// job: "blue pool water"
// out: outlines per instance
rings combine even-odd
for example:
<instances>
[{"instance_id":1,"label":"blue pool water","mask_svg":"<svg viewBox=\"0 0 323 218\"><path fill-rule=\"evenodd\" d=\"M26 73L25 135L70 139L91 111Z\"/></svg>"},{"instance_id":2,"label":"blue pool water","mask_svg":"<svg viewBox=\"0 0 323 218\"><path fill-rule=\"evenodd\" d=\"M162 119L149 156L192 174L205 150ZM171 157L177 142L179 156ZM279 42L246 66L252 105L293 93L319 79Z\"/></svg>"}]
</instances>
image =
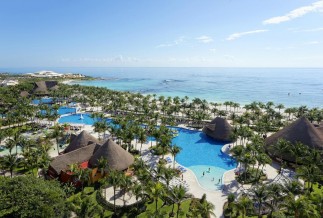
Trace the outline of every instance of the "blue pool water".
<instances>
[{"instance_id":1,"label":"blue pool water","mask_svg":"<svg viewBox=\"0 0 323 218\"><path fill-rule=\"evenodd\" d=\"M81 114L74 114L70 115L61 117L58 121L60 123L75 123L89 125L93 125L94 121L94 119L90 117L90 114L82 114L83 119L81 119Z\"/></svg>"},{"instance_id":2,"label":"blue pool water","mask_svg":"<svg viewBox=\"0 0 323 218\"><path fill-rule=\"evenodd\" d=\"M48 104L52 103L53 99L52 101L52 98L42 98L40 99L36 99L32 100L32 104L33 104L37 105L42 103L43 104Z\"/></svg>"},{"instance_id":3,"label":"blue pool water","mask_svg":"<svg viewBox=\"0 0 323 218\"><path fill-rule=\"evenodd\" d=\"M76 113L76 108L66 107L60 107L58 110L58 114L60 115L69 114ZM42 115L43 114L46 114L47 113L46 110L41 110ZM51 110L51 114L53 114L53 110Z\"/></svg>"},{"instance_id":4,"label":"blue pool water","mask_svg":"<svg viewBox=\"0 0 323 218\"><path fill-rule=\"evenodd\" d=\"M219 142L207 136L203 132L197 131L189 130L181 128L177 128L179 135L173 139L173 143L182 148L182 151L177 155L176 160L178 163L188 168L193 171L201 186L208 190L215 190L219 189L222 183L219 179L221 180L224 172L236 168L236 161L226 154L222 153L221 150L222 146L226 143Z\"/></svg>"},{"instance_id":5,"label":"blue pool water","mask_svg":"<svg viewBox=\"0 0 323 218\"><path fill-rule=\"evenodd\" d=\"M65 114L76 113L76 108L66 107L60 107L58 110L58 114L61 115Z\"/></svg>"}]
</instances>

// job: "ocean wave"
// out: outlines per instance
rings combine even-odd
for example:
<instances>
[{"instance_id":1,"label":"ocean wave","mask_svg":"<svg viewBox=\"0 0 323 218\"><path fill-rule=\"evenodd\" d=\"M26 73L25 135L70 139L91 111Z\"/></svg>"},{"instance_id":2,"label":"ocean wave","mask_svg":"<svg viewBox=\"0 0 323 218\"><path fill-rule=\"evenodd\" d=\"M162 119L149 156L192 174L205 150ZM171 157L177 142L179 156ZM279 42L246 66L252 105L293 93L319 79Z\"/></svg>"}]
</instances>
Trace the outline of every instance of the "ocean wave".
<instances>
[{"instance_id":1,"label":"ocean wave","mask_svg":"<svg viewBox=\"0 0 323 218\"><path fill-rule=\"evenodd\" d=\"M164 83L168 83L166 84L171 83L175 83L173 82L177 83L186 82L186 80L171 79L165 79L161 82Z\"/></svg>"}]
</instances>

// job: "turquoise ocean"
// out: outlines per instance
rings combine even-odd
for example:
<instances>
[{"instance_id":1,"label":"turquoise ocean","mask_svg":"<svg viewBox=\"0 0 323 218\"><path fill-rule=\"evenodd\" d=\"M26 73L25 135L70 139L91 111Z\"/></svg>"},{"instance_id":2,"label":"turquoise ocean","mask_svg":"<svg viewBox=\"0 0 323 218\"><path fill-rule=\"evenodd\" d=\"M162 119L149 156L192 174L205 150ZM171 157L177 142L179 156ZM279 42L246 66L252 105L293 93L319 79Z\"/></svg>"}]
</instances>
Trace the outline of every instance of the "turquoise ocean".
<instances>
[{"instance_id":1,"label":"turquoise ocean","mask_svg":"<svg viewBox=\"0 0 323 218\"><path fill-rule=\"evenodd\" d=\"M323 106L323 68L57 68L53 68L0 68L0 72L24 73L35 72L41 70L52 70L59 73L79 73L99 78L98 80L74 82L83 85L105 87L110 89L123 91L138 92L145 94L153 94L169 96L173 97L176 96L182 97L187 96L191 99L196 97L214 102L234 101L243 105L255 101L267 102L272 101L276 104L281 103L288 107L306 105L311 108Z\"/></svg>"}]
</instances>

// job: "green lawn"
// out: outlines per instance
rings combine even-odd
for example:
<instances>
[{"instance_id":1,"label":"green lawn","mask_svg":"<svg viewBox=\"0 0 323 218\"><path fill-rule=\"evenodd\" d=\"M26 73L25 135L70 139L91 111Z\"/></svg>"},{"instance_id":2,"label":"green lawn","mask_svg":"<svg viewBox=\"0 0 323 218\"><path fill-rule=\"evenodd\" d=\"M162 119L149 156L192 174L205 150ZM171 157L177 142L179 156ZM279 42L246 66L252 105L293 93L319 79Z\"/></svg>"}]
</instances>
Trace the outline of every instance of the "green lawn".
<instances>
[{"instance_id":1,"label":"green lawn","mask_svg":"<svg viewBox=\"0 0 323 218\"><path fill-rule=\"evenodd\" d=\"M97 202L96 197L97 191L92 187L86 187L83 192L80 192L76 194L71 196L67 201L71 204L71 208L73 208L73 211L79 210L80 212L82 202L86 202L86 208L83 213L88 213L92 217L100 217L100 213L97 211L103 211L103 217L110 217L113 215L113 211L106 210ZM142 213L137 217L142 218L150 217L149 215L155 214L155 202L150 202L146 204L147 207L145 212ZM172 205L166 205L162 206L163 202L160 198L158 201L158 208L160 211L160 213L165 213L166 217L168 217L172 209ZM182 202L181 207L181 212L179 216L184 218L188 212L191 201L191 198ZM177 206L175 203L174 212L176 217L177 210ZM122 217L128 217L127 214L123 214ZM97 207L95 210L95 206Z\"/></svg>"},{"instance_id":2,"label":"green lawn","mask_svg":"<svg viewBox=\"0 0 323 218\"><path fill-rule=\"evenodd\" d=\"M146 205L147 207L146 211L138 216L138 218L144 218L149 217L149 214L154 214L155 212L155 202L153 202L151 203ZM158 210L159 208L161 213L166 213L166 217L168 217L172 209L172 205L166 205L162 207L161 207L163 203L161 199L159 199L158 202ZM190 199L182 202L181 207L183 214L178 217L186 217L187 212L188 214L190 203L191 203L191 199ZM175 218L176 216L177 211L177 207L176 203L174 208Z\"/></svg>"}]
</instances>

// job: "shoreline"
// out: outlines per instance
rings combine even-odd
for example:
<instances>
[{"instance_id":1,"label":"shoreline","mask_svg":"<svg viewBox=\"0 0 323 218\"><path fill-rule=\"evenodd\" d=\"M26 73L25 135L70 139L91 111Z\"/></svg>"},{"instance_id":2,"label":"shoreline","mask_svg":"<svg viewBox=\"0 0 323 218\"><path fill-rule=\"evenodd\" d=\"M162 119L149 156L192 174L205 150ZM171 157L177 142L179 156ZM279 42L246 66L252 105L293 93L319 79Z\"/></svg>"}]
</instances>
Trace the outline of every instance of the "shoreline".
<instances>
[{"instance_id":1,"label":"shoreline","mask_svg":"<svg viewBox=\"0 0 323 218\"><path fill-rule=\"evenodd\" d=\"M68 85L75 85L96 87L105 88L111 90L120 92L124 92L139 93L144 96L151 95L155 95L158 97L162 96L174 98L175 97L183 98L187 96L191 97L189 98L190 103L194 98L198 98L202 100L206 100L209 104L214 103L220 103L221 105L221 110L225 110L223 108L225 102L230 102L237 103L240 105L240 109L245 110L243 107L250 104L254 102L260 102L265 104L269 102L273 102L276 105L282 104L286 107L283 109L289 108L298 107L297 108L305 105L306 106L310 109L315 108L321 108L319 102L316 104L310 103L312 104L302 104L304 103L297 104L280 102L273 100L266 101L260 100L251 100L246 102L244 101L240 102L233 100L228 99L224 100L225 99L215 100L209 100L209 98L206 98L202 96L190 96L189 93L182 93L181 95L171 94L166 94L162 92L155 92L145 93L145 91L139 90L132 90L128 88L127 90L122 90L116 89L107 85L83 84L87 82L106 81L115 81L115 79L103 79L95 77L94 76L92 80L82 80L80 79L66 80L61 83ZM289 98L293 98L297 97L302 96L302 93L293 93L287 92L286 95ZM250 89L250 94L254 91ZM304 97L306 93L303 93ZM153 87L152 90L154 89ZM228 108L230 107L229 105Z\"/></svg>"}]
</instances>

